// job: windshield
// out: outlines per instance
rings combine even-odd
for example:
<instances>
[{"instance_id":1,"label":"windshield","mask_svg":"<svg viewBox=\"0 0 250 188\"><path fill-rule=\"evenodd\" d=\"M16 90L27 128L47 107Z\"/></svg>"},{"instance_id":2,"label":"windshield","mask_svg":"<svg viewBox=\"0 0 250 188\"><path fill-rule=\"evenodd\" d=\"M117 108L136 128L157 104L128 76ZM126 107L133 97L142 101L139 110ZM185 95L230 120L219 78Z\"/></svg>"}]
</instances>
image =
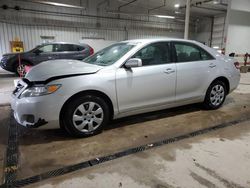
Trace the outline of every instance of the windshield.
<instances>
[{"instance_id":1,"label":"windshield","mask_svg":"<svg viewBox=\"0 0 250 188\"><path fill-rule=\"evenodd\" d=\"M135 46L135 44L127 43L116 43L106 48L83 60L86 63L94 64L103 66L107 66L112 64L116 62L118 60L130 50Z\"/></svg>"}]
</instances>

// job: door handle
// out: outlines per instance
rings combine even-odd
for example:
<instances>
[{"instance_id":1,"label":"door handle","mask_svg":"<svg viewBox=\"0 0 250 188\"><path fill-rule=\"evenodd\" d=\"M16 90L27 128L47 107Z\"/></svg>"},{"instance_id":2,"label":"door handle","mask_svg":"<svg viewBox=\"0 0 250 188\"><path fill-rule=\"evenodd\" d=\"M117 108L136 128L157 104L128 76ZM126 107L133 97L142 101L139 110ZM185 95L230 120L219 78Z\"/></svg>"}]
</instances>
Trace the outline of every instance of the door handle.
<instances>
[{"instance_id":1,"label":"door handle","mask_svg":"<svg viewBox=\"0 0 250 188\"><path fill-rule=\"evenodd\" d=\"M164 69L164 73L169 74L174 73L176 71L170 68L169 68L165 70Z\"/></svg>"},{"instance_id":2,"label":"door handle","mask_svg":"<svg viewBox=\"0 0 250 188\"><path fill-rule=\"evenodd\" d=\"M52 57L50 56L48 56L48 59L52 59Z\"/></svg>"},{"instance_id":3,"label":"door handle","mask_svg":"<svg viewBox=\"0 0 250 188\"><path fill-rule=\"evenodd\" d=\"M212 68L216 67L216 65L214 64L209 64L209 67Z\"/></svg>"}]
</instances>

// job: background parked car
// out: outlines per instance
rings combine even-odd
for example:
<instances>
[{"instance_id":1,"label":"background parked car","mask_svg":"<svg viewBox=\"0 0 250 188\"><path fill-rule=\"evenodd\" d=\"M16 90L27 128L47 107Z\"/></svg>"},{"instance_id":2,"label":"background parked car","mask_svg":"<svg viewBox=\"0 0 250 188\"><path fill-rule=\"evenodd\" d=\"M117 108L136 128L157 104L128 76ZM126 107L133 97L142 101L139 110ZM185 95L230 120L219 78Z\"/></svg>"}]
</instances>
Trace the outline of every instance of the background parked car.
<instances>
[{"instance_id":1,"label":"background parked car","mask_svg":"<svg viewBox=\"0 0 250 188\"><path fill-rule=\"evenodd\" d=\"M33 66L38 64L44 61L58 59L70 59L81 60L93 54L94 52L93 48L86 44L75 44L60 42L56 42L58 43L48 43L40 45L29 51L21 53L12 53L4 54L0 64L1 67L6 70L12 72L14 72L20 75L24 75L25 73L25 66ZM21 65L19 62L19 56L20 54L20 59Z\"/></svg>"}]
</instances>

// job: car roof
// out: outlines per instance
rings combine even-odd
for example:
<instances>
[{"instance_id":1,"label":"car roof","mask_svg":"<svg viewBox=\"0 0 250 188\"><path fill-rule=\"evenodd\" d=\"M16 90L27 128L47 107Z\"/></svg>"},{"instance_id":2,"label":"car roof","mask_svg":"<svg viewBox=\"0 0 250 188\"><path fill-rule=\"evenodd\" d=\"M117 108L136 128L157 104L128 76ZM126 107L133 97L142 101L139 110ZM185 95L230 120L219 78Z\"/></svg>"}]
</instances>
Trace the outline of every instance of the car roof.
<instances>
[{"instance_id":1,"label":"car roof","mask_svg":"<svg viewBox=\"0 0 250 188\"><path fill-rule=\"evenodd\" d=\"M63 42L48 42L46 43L42 43L41 45L55 44L67 44L76 45L85 46L88 44L82 43L77 43Z\"/></svg>"},{"instance_id":2,"label":"car roof","mask_svg":"<svg viewBox=\"0 0 250 188\"><path fill-rule=\"evenodd\" d=\"M196 43L197 41L183 39L173 38L150 38L146 39L137 39L122 41L123 42L141 43L149 43L153 42L168 41L178 41L187 42L191 42Z\"/></svg>"},{"instance_id":3,"label":"car roof","mask_svg":"<svg viewBox=\"0 0 250 188\"><path fill-rule=\"evenodd\" d=\"M198 41L190 40L175 38L171 38L165 37L163 38L155 38L139 39L134 39L122 41L120 42L124 42L141 43L149 43L153 42L168 41L174 41L172 40L177 41L188 42L192 42L196 43ZM78 45L85 46L88 44L82 43L78 43L62 42L51 42L47 43L44 43L40 45L55 44L67 44Z\"/></svg>"}]
</instances>

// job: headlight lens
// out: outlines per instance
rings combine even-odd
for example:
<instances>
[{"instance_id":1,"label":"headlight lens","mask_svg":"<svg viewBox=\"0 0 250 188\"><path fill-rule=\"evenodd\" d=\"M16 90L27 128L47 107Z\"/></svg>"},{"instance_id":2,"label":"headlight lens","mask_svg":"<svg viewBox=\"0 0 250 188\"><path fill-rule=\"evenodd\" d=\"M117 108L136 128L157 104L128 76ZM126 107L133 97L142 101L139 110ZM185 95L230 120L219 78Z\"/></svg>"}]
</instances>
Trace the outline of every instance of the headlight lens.
<instances>
[{"instance_id":1,"label":"headlight lens","mask_svg":"<svg viewBox=\"0 0 250 188\"><path fill-rule=\"evenodd\" d=\"M60 84L56 84L54 85L46 85L48 86L43 85L35 86L28 88L21 94L20 98L27 97L33 97L45 95L53 93L59 89L61 85Z\"/></svg>"}]
</instances>

